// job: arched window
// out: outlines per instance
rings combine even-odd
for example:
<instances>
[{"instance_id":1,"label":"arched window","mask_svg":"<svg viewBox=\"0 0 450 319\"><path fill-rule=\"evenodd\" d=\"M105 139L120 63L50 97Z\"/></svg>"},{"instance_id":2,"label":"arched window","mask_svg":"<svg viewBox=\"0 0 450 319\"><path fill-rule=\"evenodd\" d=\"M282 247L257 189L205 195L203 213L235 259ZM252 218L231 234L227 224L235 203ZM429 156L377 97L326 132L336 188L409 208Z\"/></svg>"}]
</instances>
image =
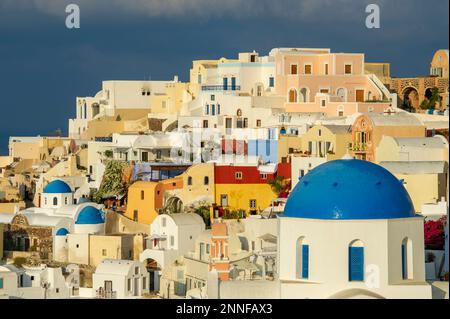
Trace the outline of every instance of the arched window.
<instances>
[{"instance_id":1,"label":"arched window","mask_svg":"<svg viewBox=\"0 0 450 319\"><path fill-rule=\"evenodd\" d=\"M309 245L306 240L305 237L300 237L297 241L296 253L297 257L297 278L300 279L308 279L309 277Z\"/></svg>"},{"instance_id":2,"label":"arched window","mask_svg":"<svg viewBox=\"0 0 450 319\"><path fill-rule=\"evenodd\" d=\"M189 175L188 180L187 182L189 186L191 186L193 182L193 180L191 176L190 177Z\"/></svg>"},{"instance_id":3,"label":"arched window","mask_svg":"<svg viewBox=\"0 0 450 319\"><path fill-rule=\"evenodd\" d=\"M309 102L309 89L307 88L301 88L300 91L300 101L298 102L302 103L306 103Z\"/></svg>"},{"instance_id":4,"label":"arched window","mask_svg":"<svg viewBox=\"0 0 450 319\"><path fill-rule=\"evenodd\" d=\"M344 88L339 88L338 90L337 88L336 95L340 98L342 102L346 102L347 100L347 96L346 89Z\"/></svg>"},{"instance_id":5,"label":"arched window","mask_svg":"<svg viewBox=\"0 0 450 319\"><path fill-rule=\"evenodd\" d=\"M84 115L84 119L87 119L87 105L85 101L83 107Z\"/></svg>"},{"instance_id":6,"label":"arched window","mask_svg":"<svg viewBox=\"0 0 450 319\"><path fill-rule=\"evenodd\" d=\"M53 200L53 206L57 206L58 205L58 201L57 197L54 197Z\"/></svg>"},{"instance_id":7,"label":"arched window","mask_svg":"<svg viewBox=\"0 0 450 319\"><path fill-rule=\"evenodd\" d=\"M65 197L65 205L68 205L68 199L69 198Z\"/></svg>"},{"instance_id":8,"label":"arched window","mask_svg":"<svg viewBox=\"0 0 450 319\"><path fill-rule=\"evenodd\" d=\"M204 179L204 185L209 185L209 176L205 176Z\"/></svg>"},{"instance_id":9,"label":"arched window","mask_svg":"<svg viewBox=\"0 0 450 319\"><path fill-rule=\"evenodd\" d=\"M141 190L141 200L144 200L145 198L145 194L144 190Z\"/></svg>"},{"instance_id":10,"label":"arched window","mask_svg":"<svg viewBox=\"0 0 450 319\"><path fill-rule=\"evenodd\" d=\"M297 91L294 89L290 89L289 92L288 97L289 95L289 102L292 103L297 103Z\"/></svg>"},{"instance_id":11,"label":"arched window","mask_svg":"<svg viewBox=\"0 0 450 319\"><path fill-rule=\"evenodd\" d=\"M210 105L206 104L205 109L205 115L209 115L209 106Z\"/></svg>"},{"instance_id":12,"label":"arched window","mask_svg":"<svg viewBox=\"0 0 450 319\"><path fill-rule=\"evenodd\" d=\"M409 279L413 279L413 270L412 249L412 240L407 237L403 239L401 247L402 270L402 278L405 280Z\"/></svg>"},{"instance_id":13,"label":"arched window","mask_svg":"<svg viewBox=\"0 0 450 319\"><path fill-rule=\"evenodd\" d=\"M350 243L348 250L349 258L349 270L348 268L349 276L349 281L364 281L364 244L359 240L355 240Z\"/></svg>"}]
</instances>

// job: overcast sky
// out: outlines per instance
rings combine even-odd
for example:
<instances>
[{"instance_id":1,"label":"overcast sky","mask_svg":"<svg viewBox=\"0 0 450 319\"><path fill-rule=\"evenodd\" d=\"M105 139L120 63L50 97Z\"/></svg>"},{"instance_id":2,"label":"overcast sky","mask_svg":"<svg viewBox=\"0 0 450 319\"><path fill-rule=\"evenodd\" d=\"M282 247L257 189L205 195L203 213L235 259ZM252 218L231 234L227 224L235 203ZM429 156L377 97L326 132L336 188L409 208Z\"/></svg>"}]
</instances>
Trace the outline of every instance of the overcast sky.
<instances>
[{"instance_id":1,"label":"overcast sky","mask_svg":"<svg viewBox=\"0 0 450 319\"><path fill-rule=\"evenodd\" d=\"M91 96L101 89L101 80L123 79L170 79L179 74L181 80L187 80L191 61L195 59L228 57L235 58L240 51L256 50L263 56L275 47L329 47L334 52L361 52L366 54L366 61L390 62L392 76L411 76L428 74L430 59L436 49L448 48L449 28L449 0L205 0L0 0L0 153L7 149L7 137L11 135L47 134L59 128L67 132L67 119L75 116L75 96ZM79 4L81 12L81 28L77 30L65 28L65 6L71 3ZM373 2L381 7L381 29L369 29L365 28L366 6Z\"/></svg>"}]
</instances>

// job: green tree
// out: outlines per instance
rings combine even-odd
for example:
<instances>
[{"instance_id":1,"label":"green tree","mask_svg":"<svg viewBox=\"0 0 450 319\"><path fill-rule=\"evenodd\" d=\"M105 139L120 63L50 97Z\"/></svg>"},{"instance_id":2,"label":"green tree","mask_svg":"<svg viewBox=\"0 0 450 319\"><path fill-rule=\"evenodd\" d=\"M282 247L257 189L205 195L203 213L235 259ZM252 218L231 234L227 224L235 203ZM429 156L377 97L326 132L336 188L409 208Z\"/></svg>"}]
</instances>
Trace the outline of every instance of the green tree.
<instances>
[{"instance_id":1,"label":"green tree","mask_svg":"<svg viewBox=\"0 0 450 319\"><path fill-rule=\"evenodd\" d=\"M127 189L126 184L123 178L123 171L125 167L125 163L117 161L111 160L106 163L105 171L103 177L101 184L98 190L93 197L96 202L101 202L103 199L111 197L118 197L126 194Z\"/></svg>"},{"instance_id":2,"label":"green tree","mask_svg":"<svg viewBox=\"0 0 450 319\"><path fill-rule=\"evenodd\" d=\"M274 193L276 193L278 196L284 189L284 177L282 176L277 176L277 177L272 180L271 180L268 182L272 189Z\"/></svg>"},{"instance_id":3,"label":"green tree","mask_svg":"<svg viewBox=\"0 0 450 319\"><path fill-rule=\"evenodd\" d=\"M436 87L433 87L431 91L431 96L423 101L422 102L420 105L421 108L425 110L431 109L435 109L436 103L440 103L441 101L441 97L439 91L440 90Z\"/></svg>"}]
</instances>

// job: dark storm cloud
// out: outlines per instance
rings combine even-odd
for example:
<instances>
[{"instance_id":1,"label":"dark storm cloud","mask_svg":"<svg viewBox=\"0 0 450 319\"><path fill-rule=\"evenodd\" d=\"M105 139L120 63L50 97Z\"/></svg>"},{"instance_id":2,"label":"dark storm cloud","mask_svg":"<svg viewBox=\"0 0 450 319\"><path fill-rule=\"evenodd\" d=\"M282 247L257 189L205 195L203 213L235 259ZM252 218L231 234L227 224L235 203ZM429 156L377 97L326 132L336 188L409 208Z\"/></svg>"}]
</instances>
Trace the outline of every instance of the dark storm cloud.
<instances>
[{"instance_id":1,"label":"dark storm cloud","mask_svg":"<svg viewBox=\"0 0 450 319\"><path fill-rule=\"evenodd\" d=\"M427 74L433 51L448 47L448 0L273 0L41 0L0 0L0 150L5 150L6 136L21 134L46 134L58 128L67 129L67 118L74 116L74 97L95 94L100 88L102 79L170 79L176 74L186 81L192 60L201 58L236 57L239 51L256 50L265 55L272 47L329 47L335 52L364 52L368 61L385 61L391 63L392 74L399 76ZM78 3L81 10L81 30L69 30L65 28L65 6L69 3ZM371 3L379 4L381 9L381 29L366 29L364 23L366 17L365 6Z\"/></svg>"}]
</instances>

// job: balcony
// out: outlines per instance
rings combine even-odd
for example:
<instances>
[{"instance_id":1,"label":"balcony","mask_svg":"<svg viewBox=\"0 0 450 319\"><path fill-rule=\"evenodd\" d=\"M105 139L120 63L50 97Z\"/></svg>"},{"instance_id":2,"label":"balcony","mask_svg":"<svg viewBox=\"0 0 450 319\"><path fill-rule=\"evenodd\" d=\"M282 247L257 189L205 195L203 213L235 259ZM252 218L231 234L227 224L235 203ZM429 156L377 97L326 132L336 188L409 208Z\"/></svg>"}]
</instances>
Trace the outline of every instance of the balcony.
<instances>
[{"instance_id":1,"label":"balcony","mask_svg":"<svg viewBox=\"0 0 450 319\"><path fill-rule=\"evenodd\" d=\"M360 143L355 142L353 145L352 150L356 152L366 152L368 150L367 143L360 142Z\"/></svg>"},{"instance_id":2,"label":"balcony","mask_svg":"<svg viewBox=\"0 0 450 319\"><path fill-rule=\"evenodd\" d=\"M205 85L201 87L202 92L203 91L240 91L241 87L239 86L233 86L215 85Z\"/></svg>"},{"instance_id":3,"label":"balcony","mask_svg":"<svg viewBox=\"0 0 450 319\"><path fill-rule=\"evenodd\" d=\"M97 290L96 291L96 298L99 299L117 299L117 292L115 291L105 291L105 290L101 288Z\"/></svg>"}]
</instances>

